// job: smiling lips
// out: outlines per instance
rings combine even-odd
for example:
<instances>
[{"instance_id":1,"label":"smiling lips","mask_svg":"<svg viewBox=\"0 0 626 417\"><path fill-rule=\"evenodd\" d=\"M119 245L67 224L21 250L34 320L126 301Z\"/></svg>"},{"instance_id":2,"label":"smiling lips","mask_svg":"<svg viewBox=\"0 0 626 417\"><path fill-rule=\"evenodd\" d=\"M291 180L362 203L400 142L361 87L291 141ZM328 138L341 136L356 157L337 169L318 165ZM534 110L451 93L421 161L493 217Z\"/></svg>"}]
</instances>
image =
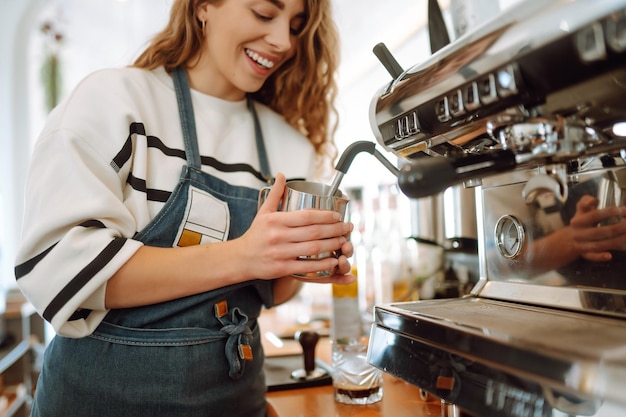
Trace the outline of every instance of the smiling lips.
<instances>
[{"instance_id":1,"label":"smiling lips","mask_svg":"<svg viewBox=\"0 0 626 417\"><path fill-rule=\"evenodd\" d=\"M255 52L248 49L245 50L245 51L248 57L249 57L260 66L267 69L272 69L275 64L274 62L268 59L262 57Z\"/></svg>"}]
</instances>

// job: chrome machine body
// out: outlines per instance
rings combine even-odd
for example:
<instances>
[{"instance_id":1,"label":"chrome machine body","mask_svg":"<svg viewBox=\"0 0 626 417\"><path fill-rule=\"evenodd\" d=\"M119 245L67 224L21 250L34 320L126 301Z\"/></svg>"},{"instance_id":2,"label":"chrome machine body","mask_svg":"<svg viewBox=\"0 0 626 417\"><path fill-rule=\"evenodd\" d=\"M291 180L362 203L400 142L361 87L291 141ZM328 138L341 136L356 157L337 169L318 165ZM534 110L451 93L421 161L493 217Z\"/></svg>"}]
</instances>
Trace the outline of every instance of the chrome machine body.
<instances>
[{"instance_id":1,"label":"chrome machine body","mask_svg":"<svg viewBox=\"0 0 626 417\"><path fill-rule=\"evenodd\" d=\"M377 93L371 105L370 120L379 144L405 161L399 176L399 187L410 197L423 198L460 183L475 190L480 277L470 295L460 298L376 305L369 350L370 363L476 416L626 416L626 244L613 248L611 261L590 260L588 256L571 256L572 240L569 222L584 194L597 198L600 206L626 206L626 133L618 131L626 122L626 0L525 0L433 54L430 59L401 73ZM626 218L607 219L623 231Z\"/></svg>"}]
</instances>

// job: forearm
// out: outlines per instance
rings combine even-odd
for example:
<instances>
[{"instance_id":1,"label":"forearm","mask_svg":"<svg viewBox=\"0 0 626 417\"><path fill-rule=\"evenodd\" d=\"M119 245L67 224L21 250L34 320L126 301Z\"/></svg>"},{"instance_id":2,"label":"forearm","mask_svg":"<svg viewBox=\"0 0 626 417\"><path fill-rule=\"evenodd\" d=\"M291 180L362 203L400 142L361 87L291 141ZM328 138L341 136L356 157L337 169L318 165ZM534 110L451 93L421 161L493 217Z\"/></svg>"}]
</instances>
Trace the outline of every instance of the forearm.
<instances>
[{"instance_id":1,"label":"forearm","mask_svg":"<svg viewBox=\"0 0 626 417\"><path fill-rule=\"evenodd\" d=\"M559 268L577 259L581 254L580 250L576 247L571 231L571 227L565 227L554 232L534 242L531 252L526 254L527 265L534 273L540 273Z\"/></svg>"},{"instance_id":2,"label":"forearm","mask_svg":"<svg viewBox=\"0 0 626 417\"><path fill-rule=\"evenodd\" d=\"M233 241L178 248L164 248L143 246L108 281L105 300L106 309L143 306L171 300L211 290L235 283L251 279L246 269L246 263L242 262Z\"/></svg>"},{"instance_id":3,"label":"forearm","mask_svg":"<svg viewBox=\"0 0 626 417\"><path fill-rule=\"evenodd\" d=\"M298 280L291 277L282 277L274 280L273 285L274 301L274 305L278 305L288 301L292 298L299 292L302 287L302 282Z\"/></svg>"}]
</instances>

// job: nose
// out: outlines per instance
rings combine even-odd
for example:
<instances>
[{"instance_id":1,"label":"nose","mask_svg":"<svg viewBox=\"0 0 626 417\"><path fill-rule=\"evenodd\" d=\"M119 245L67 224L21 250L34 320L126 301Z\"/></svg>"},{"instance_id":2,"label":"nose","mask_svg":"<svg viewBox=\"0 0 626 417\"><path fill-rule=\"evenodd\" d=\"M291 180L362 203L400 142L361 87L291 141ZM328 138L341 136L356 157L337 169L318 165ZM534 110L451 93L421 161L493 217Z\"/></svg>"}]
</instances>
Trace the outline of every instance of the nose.
<instances>
[{"instance_id":1,"label":"nose","mask_svg":"<svg viewBox=\"0 0 626 417\"><path fill-rule=\"evenodd\" d=\"M292 46L292 39L291 33L290 22L286 19L276 19L270 27L270 31L266 34L266 41L275 48L277 52L285 52L290 50Z\"/></svg>"}]
</instances>

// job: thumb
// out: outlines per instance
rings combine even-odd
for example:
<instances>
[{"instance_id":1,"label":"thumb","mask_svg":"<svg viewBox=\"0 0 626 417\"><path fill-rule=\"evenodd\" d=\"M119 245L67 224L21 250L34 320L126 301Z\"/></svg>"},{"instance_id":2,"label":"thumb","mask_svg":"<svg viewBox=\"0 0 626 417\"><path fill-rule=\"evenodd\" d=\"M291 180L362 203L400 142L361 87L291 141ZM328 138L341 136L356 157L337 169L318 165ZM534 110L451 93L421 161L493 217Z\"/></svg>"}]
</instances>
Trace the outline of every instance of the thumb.
<instances>
[{"instance_id":1,"label":"thumb","mask_svg":"<svg viewBox=\"0 0 626 417\"><path fill-rule=\"evenodd\" d=\"M275 181L270 190L264 202L260 208L259 211L273 212L277 211L281 200L283 196L286 180L286 179L283 173L277 173Z\"/></svg>"},{"instance_id":2,"label":"thumb","mask_svg":"<svg viewBox=\"0 0 626 417\"><path fill-rule=\"evenodd\" d=\"M579 200L576 204L576 209L582 213L586 213L591 211L595 209L597 207L598 201L595 197L585 194Z\"/></svg>"}]
</instances>

